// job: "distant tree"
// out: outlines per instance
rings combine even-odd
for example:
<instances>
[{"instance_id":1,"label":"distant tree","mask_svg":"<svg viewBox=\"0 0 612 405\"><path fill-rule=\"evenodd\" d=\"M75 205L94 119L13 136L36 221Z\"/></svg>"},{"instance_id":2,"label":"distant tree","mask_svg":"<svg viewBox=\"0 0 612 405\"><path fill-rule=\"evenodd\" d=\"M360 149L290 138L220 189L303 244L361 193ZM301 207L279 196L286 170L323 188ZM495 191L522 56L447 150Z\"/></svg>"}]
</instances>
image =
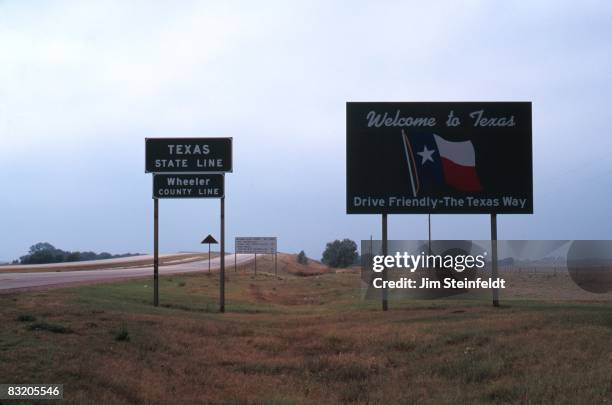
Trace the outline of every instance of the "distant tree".
<instances>
[{"instance_id":1,"label":"distant tree","mask_svg":"<svg viewBox=\"0 0 612 405\"><path fill-rule=\"evenodd\" d=\"M65 261L68 262L73 262L80 261L81 259L80 252L66 252L68 253L65 257Z\"/></svg>"},{"instance_id":2,"label":"distant tree","mask_svg":"<svg viewBox=\"0 0 612 405\"><path fill-rule=\"evenodd\" d=\"M37 243L31 246L27 255L20 257L20 262L23 264L33 264L52 263L62 261L62 252L57 249L49 243L45 242L40 242L42 243Z\"/></svg>"},{"instance_id":3,"label":"distant tree","mask_svg":"<svg viewBox=\"0 0 612 405\"><path fill-rule=\"evenodd\" d=\"M327 243L325 251L323 253L322 262L332 267L347 267L355 263L358 257L357 246L355 242L349 239L345 239L341 241L337 240Z\"/></svg>"},{"instance_id":4,"label":"distant tree","mask_svg":"<svg viewBox=\"0 0 612 405\"><path fill-rule=\"evenodd\" d=\"M40 242L33 245L29 248L29 254L33 254L45 251L55 252L53 251L57 250L53 245L47 242Z\"/></svg>"},{"instance_id":5,"label":"distant tree","mask_svg":"<svg viewBox=\"0 0 612 405\"><path fill-rule=\"evenodd\" d=\"M304 265L308 264L308 258L303 250L299 252L299 253L297 256L297 262Z\"/></svg>"},{"instance_id":6,"label":"distant tree","mask_svg":"<svg viewBox=\"0 0 612 405\"><path fill-rule=\"evenodd\" d=\"M40 251L35 253L26 255L20 258L20 262L23 264L33 264L52 263L56 261L56 258L52 251Z\"/></svg>"}]
</instances>

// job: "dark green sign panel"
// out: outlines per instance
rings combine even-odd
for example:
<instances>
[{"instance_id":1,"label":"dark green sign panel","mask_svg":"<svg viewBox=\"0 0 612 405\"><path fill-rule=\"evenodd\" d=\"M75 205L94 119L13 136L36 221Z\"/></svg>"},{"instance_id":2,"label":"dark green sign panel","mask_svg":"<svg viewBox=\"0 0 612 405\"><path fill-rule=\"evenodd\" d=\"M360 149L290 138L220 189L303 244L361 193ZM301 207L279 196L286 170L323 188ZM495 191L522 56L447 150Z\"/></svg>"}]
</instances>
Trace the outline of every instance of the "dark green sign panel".
<instances>
[{"instance_id":1,"label":"dark green sign panel","mask_svg":"<svg viewBox=\"0 0 612 405\"><path fill-rule=\"evenodd\" d=\"M403 213L533 213L532 146L532 114L530 102L348 102L347 107L347 214Z\"/></svg>"},{"instance_id":2,"label":"dark green sign panel","mask_svg":"<svg viewBox=\"0 0 612 405\"><path fill-rule=\"evenodd\" d=\"M232 172L232 138L145 138L146 162L145 173L174 173L215 172Z\"/></svg>"},{"instance_id":3,"label":"dark green sign panel","mask_svg":"<svg viewBox=\"0 0 612 405\"><path fill-rule=\"evenodd\" d=\"M182 199L185 198L220 198L224 197L224 175L217 173L212 173L208 174L153 174L153 198L159 199L164 198Z\"/></svg>"}]
</instances>

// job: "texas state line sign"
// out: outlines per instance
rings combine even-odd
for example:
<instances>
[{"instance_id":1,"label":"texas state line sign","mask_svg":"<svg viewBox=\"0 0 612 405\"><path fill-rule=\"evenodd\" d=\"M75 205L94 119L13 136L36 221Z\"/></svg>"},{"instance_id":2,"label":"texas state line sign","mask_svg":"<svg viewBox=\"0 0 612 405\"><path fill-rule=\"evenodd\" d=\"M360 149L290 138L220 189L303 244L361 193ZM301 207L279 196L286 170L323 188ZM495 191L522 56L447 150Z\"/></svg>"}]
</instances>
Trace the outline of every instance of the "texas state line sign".
<instances>
[{"instance_id":1,"label":"texas state line sign","mask_svg":"<svg viewBox=\"0 0 612 405\"><path fill-rule=\"evenodd\" d=\"M347 214L396 213L533 213L532 144L531 102L347 102Z\"/></svg>"}]
</instances>

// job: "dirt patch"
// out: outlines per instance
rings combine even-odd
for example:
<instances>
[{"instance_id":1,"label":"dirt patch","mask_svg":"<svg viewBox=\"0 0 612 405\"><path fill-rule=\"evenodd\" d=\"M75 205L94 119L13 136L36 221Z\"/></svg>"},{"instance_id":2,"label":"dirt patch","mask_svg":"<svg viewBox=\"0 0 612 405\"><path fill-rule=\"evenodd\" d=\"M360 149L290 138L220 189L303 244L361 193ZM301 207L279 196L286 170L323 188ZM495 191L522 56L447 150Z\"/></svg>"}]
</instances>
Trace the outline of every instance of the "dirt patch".
<instances>
[{"instance_id":1,"label":"dirt patch","mask_svg":"<svg viewBox=\"0 0 612 405\"><path fill-rule=\"evenodd\" d=\"M289 274L297 276L306 277L332 273L336 270L313 259L308 259L308 264L301 264L297 262L297 254L278 253L277 258L277 272L280 274ZM274 256L258 256L257 261L258 269L264 269L268 272L274 272Z\"/></svg>"}]
</instances>

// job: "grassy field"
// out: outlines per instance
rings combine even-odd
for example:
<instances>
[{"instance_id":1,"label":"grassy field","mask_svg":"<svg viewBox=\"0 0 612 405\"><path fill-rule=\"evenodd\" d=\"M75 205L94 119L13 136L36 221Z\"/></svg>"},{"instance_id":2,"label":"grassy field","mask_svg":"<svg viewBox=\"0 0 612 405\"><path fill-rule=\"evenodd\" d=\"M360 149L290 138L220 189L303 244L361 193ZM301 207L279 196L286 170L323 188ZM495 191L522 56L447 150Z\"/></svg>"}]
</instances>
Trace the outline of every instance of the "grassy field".
<instances>
[{"instance_id":1,"label":"grassy field","mask_svg":"<svg viewBox=\"0 0 612 405\"><path fill-rule=\"evenodd\" d=\"M592 303L514 301L498 310L481 301L442 300L395 303L387 314L380 311L378 302L360 300L358 273L330 273L306 277L288 273L289 259L284 256L279 277L274 277L270 258L258 260L258 276L252 275L252 265L227 274L227 314L217 314L218 273L161 277L160 308L151 307L152 286L150 279L50 291L0 296L0 383L63 383L67 403L174 403L178 402L295 404L306 403L568 403L610 403L612 396L612 304Z\"/></svg>"}]
</instances>

